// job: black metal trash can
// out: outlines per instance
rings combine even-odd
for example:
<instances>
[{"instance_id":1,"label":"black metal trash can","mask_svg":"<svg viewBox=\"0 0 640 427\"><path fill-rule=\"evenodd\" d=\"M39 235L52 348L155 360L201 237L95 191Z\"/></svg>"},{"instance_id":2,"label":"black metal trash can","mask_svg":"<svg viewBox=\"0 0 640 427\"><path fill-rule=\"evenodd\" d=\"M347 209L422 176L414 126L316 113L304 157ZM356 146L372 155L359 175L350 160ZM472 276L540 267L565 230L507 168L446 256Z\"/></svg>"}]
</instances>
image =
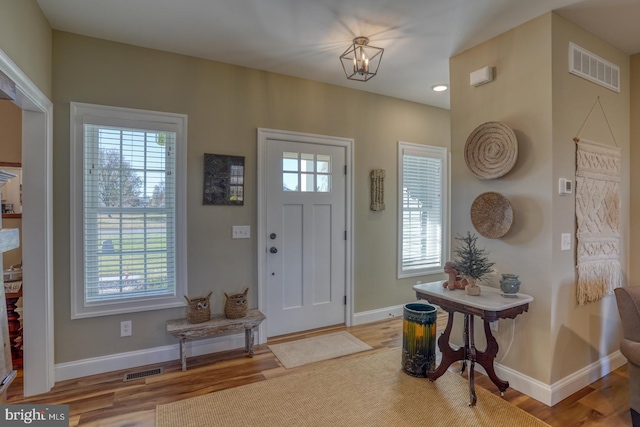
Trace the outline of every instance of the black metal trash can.
<instances>
[{"instance_id":1,"label":"black metal trash can","mask_svg":"<svg viewBox=\"0 0 640 427\"><path fill-rule=\"evenodd\" d=\"M412 376L419 377L426 377L426 372L435 370L436 357L435 352L437 308L431 305L422 303L412 303L404 305L403 316L403 337L402 360L402 368L404 372Z\"/></svg>"}]
</instances>

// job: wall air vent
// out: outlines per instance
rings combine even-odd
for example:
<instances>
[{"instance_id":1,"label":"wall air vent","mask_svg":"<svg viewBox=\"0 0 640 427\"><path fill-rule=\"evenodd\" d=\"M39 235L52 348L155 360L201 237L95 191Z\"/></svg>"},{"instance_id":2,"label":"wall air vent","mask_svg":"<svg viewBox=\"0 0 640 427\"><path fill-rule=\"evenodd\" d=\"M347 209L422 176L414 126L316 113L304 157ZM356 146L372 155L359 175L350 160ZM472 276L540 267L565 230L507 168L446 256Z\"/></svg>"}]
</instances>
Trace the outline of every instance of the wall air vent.
<instances>
[{"instance_id":1,"label":"wall air vent","mask_svg":"<svg viewBox=\"0 0 640 427\"><path fill-rule=\"evenodd\" d=\"M573 43L569 43L569 72L573 74L586 79L619 93L620 91L620 67L605 60L583 48Z\"/></svg>"}]
</instances>

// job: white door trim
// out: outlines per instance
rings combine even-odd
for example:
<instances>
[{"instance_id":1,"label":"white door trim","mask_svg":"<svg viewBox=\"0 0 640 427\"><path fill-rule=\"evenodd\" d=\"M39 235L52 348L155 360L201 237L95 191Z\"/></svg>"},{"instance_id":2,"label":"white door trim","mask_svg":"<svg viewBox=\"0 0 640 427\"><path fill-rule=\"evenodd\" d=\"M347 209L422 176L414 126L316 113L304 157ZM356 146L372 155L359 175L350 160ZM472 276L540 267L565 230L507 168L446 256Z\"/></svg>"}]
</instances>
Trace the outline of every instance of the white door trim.
<instances>
[{"instance_id":1,"label":"white door trim","mask_svg":"<svg viewBox=\"0 0 640 427\"><path fill-rule=\"evenodd\" d=\"M22 156L23 178L22 252L25 265L23 278L25 285L23 289L23 320L26 327L23 339L24 397L48 392L55 384L54 353L53 269L52 156L53 104L41 91L4 52L0 49L0 70L16 84L16 97L15 104L23 110L22 119Z\"/></svg>"},{"instance_id":2,"label":"white door trim","mask_svg":"<svg viewBox=\"0 0 640 427\"><path fill-rule=\"evenodd\" d=\"M345 148L345 158L347 167L346 186L346 198L345 203L347 232L346 253L346 275L345 279L347 303L345 307L345 321L347 326L351 326L353 322L353 286L354 282L353 263L354 250L353 191L354 180L353 139L270 129L258 128L257 139L258 163L257 167L258 197L257 246L258 274L258 308L267 316L266 323L270 317L266 311L266 303L264 295L266 291L266 272L267 250L266 230L267 156L266 144L269 139L276 139L285 141L300 142L340 146ZM264 321L259 327L258 340L260 344L266 343L267 339L266 325Z\"/></svg>"}]
</instances>

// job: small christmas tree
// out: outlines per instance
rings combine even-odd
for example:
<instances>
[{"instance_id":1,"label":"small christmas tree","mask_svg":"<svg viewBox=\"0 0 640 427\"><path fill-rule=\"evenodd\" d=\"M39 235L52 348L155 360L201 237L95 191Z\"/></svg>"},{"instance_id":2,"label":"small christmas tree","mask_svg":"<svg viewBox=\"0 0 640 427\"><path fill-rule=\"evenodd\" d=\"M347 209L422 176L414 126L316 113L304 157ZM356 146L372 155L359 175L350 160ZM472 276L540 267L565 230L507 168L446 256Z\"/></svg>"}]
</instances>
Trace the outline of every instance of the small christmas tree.
<instances>
[{"instance_id":1,"label":"small christmas tree","mask_svg":"<svg viewBox=\"0 0 640 427\"><path fill-rule=\"evenodd\" d=\"M480 249L476 247L477 236L468 232L466 237L455 237L462 244L453 251L458 256L454 262L455 268L461 275L478 280L487 274L493 271L491 267L495 264L487 260L488 251L484 249Z\"/></svg>"}]
</instances>

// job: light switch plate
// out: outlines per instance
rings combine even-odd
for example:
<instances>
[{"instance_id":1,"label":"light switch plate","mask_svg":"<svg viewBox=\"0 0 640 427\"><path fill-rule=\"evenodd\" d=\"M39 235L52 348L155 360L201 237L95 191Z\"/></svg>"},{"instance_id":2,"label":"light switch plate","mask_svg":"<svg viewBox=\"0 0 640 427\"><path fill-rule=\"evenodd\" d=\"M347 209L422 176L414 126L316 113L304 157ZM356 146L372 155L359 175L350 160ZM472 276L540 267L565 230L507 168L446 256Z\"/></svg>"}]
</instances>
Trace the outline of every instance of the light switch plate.
<instances>
[{"instance_id":1,"label":"light switch plate","mask_svg":"<svg viewBox=\"0 0 640 427\"><path fill-rule=\"evenodd\" d=\"M561 250L563 251L570 250L571 248L571 234L569 233L563 233L561 236Z\"/></svg>"},{"instance_id":2,"label":"light switch plate","mask_svg":"<svg viewBox=\"0 0 640 427\"><path fill-rule=\"evenodd\" d=\"M250 238L250 226L232 226L232 239L246 239Z\"/></svg>"}]
</instances>

